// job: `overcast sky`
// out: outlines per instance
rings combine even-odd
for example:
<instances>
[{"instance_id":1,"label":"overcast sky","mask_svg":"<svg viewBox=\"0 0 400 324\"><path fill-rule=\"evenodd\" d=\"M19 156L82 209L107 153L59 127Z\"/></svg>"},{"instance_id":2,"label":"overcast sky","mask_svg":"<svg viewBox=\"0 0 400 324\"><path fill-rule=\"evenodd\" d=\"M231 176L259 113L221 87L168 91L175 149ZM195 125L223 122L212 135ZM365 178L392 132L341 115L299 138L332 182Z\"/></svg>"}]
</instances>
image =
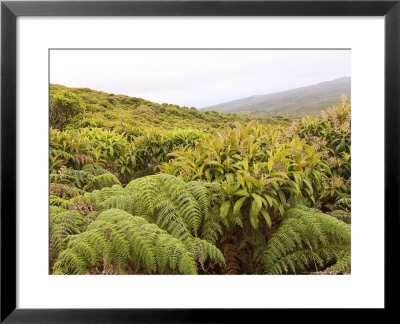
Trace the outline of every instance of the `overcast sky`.
<instances>
[{"instance_id":1,"label":"overcast sky","mask_svg":"<svg viewBox=\"0 0 400 324\"><path fill-rule=\"evenodd\" d=\"M245 97L271 93L317 83L351 75L351 65L350 50L156 50L52 50L50 54L50 82L71 87L85 87L106 92L144 98L159 103L167 103L200 108Z\"/></svg>"}]
</instances>

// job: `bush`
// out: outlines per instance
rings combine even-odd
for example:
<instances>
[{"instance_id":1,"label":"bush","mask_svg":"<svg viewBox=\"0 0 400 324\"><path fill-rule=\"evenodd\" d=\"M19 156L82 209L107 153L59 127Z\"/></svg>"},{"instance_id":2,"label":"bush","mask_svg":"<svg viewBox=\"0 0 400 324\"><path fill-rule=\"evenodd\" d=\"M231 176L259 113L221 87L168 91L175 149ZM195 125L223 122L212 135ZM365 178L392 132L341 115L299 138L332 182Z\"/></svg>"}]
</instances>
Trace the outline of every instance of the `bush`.
<instances>
[{"instance_id":1,"label":"bush","mask_svg":"<svg viewBox=\"0 0 400 324\"><path fill-rule=\"evenodd\" d=\"M50 109L49 114L50 122L50 126L56 129L64 129L66 125L70 122L71 118L84 112L85 110L85 106L81 104L81 102L78 96L71 92L66 90L62 90L54 95L50 103Z\"/></svg>"}]
</instances>

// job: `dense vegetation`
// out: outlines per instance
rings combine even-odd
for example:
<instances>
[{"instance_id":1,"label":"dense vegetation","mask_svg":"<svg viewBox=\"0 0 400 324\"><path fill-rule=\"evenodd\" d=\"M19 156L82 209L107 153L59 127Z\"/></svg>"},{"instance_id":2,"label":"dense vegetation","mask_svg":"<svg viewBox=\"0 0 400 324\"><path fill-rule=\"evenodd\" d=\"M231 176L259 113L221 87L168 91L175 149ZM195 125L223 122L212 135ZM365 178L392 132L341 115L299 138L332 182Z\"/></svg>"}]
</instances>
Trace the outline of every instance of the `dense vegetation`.
<instances>
[{"instance_id":1,"label":"dense vegetation","mask_svg":"<svg viewBox=\"0 0 400 324\"><path fill-rule=\"evenodd\" d=\"M351 270L351 169L351 151L350 104L345 102L329 109L322 116L294 121L270 119L251 120L232 114L226 115L171 105L151 103L142 99L104 93L87 89L70 89L53 84L50 89L50 273L57 274L304 274L325 271L332 273Z\"/></svg>"},{"instance_id":2,"label":"dense vegetation","mask_svg":"<svg viewBox=\"0 0 400 324\"><path fill-rule=\"evenodd\" d=\"M139 98L110 94L85 88L69 88L59 85L50 85L50 124L55 128L65 127L78 129L88 127L99 127L135 136L147 133L149 129L166 130L173 130L178 128L203 130L208 131L234 125L236 121L247 123L255 117L239 116L235 114L221 114L214 111L202 111L197 109L164 103L160 104L152 102ZM288 124L290 119L276 119L265 117L267 118L255 118L260 122L266 124ZM64 118L64 124L56 123L52 120ZM65 119L64 114L68 116L69 120ZM77 115L79 111L83 112Z\"/></svg>"}]
</instances>

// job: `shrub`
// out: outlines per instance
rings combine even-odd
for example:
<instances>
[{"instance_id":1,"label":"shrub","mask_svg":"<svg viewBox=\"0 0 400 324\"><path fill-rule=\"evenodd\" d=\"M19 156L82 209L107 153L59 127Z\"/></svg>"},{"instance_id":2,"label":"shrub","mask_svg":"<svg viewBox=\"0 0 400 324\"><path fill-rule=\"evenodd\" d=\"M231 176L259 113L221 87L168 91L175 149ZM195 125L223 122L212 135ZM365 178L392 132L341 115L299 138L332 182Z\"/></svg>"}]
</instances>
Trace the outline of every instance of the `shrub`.
<instances>
[{"instance_id":1,"label":"shrub","mask_svg":"<svg viewBox=\"0 0 400 324\"><path fill-rule=\"evenodd\" d=\"M78 96L71 92L66 90L62 90L54 95L51 100L50 105L49 117L50 119L50 126L57 129L64 129L66 125L70 122L71 118L75 116L84 112L85 106L81 102Z\"/></svg>"}]
</instances>

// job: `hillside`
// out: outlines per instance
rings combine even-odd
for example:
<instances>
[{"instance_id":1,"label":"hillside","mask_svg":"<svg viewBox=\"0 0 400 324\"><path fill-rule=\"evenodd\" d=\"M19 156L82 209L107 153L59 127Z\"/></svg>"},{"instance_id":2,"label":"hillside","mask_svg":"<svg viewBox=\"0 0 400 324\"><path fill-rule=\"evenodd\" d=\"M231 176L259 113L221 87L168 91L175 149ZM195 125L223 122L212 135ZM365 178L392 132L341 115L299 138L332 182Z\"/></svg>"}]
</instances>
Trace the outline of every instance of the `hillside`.
<instances>
[{"instance_id":1,"label":"hillside","mask_svg":"<svg viewBox=\"0 0 400 324\"><path fill-rule=\"evenodd\" d=\"M49 275L143 275L148 274L185 275L260 275L347 274L351 272L351 110L350 103L341 103L318 118L310 117L295 121L289 126L269 125L253 122L207 131L195 129L165 130L154 128L150 132L137 136L105 128L76 127L80 123L96 122L93 118L85 117L85 108L78 96L68 91L62 91L53 95L50 108L50 124L63 126L49 129L49 216L48 231ZM113 114L123 109L114 101L110 109ZM137 110L143 105L152 110L156 108L141 100ZM94 98L100 94L88 93Z\"/></svg>"},{"instance_id":2,"label":"hillside","mask_svg":"<svg viewBox=\"0 0 400 324\"><path fill-rule=\"evenodd\" d=\"M216 105L203 108L205 110L213 110L223 113L232 113L247 114L255 116L274 116L301 117L308 115L316 116L323 110L333 105L341 103L341 96L345 93L349 98L351 93L351 77L345 77L304 87L271 94L261 95L257 95Z\"/></svg>"},{"instance_id":3,"label":"hillside","mask_svg":"<svg viewBox=\"0 0 400 324\"><path fill-rule=\"evenodd\" d=\"M213 111L201 111L193 107L189 108L171 104L164 103L160 104L148 101L144 99L122 95L111 94L86 88L70 88L60 85L50 84L50 100L52 103L52 98L61 91L69 91L78 96L85 109L84 115L80 115L71 122L70 128L95 127L102 127L115 130L119 132L122 130L129 134L135 135L140 134L144 131L156 128L160 130L171 130L179 128L189 129L208 130L225 128L227 126L233 126L235 122L247 123L252 119L256 119L262 123L271 124L286 124L290 121L286 119L258 118L246 116L240 116L236 114L223 114Z\"/></svg>"}]
</instances>

